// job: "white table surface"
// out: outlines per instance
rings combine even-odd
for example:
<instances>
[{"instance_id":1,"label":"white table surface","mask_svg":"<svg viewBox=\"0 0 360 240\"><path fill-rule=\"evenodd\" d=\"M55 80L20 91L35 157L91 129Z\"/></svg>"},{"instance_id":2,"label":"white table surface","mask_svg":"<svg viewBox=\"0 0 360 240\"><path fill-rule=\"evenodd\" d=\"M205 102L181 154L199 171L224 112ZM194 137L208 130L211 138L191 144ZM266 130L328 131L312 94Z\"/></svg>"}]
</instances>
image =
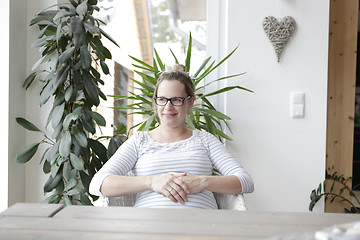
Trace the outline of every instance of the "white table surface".
<instances>
[{"instance_id":1,"label":"white table surface","mask_svg":"<svg viewBox=\"0 0 360 240\"><path fill-rule=\"evenodd\" d=\"M150 209L126 207L108 207L104 208L89 206L64 206L60 204L51 205L47 204L39 204L19 203L12 206L0 214L0 239L86 239L90 240L95 239L99 240L116 239L270 239L289 239L285 236L311 236L317 231L332 226L360 221L360 216L355 214L314 213L310 212L303 213L235 211L225 210L175 209Z\"/></svg>"}]
</instances>

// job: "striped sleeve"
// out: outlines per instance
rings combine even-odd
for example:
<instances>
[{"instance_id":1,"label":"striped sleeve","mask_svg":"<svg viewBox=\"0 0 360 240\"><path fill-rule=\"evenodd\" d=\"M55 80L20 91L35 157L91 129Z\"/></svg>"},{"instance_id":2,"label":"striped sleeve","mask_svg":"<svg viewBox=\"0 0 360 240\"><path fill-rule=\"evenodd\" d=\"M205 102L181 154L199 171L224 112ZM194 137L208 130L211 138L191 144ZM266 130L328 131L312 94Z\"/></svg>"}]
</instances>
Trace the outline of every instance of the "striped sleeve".
<instances>
[{"instance_id":1,"label":"striped sleeve","mask_svg":"<svg viewBox=\"0 0 360 240\"><path fill-rule=\"evenodd\" d=\"M125 175L132 169L136 162L138 157L137 150L137 146L139 135L140 134L136 133L123 143L118 149L115 153L104 165L93 177L90 184L89 189L90 193L96 196L102 196L102 193L100 191L101 186L105 178L110 175Z\"/></svg>"},{"instance_id":2,"label":"striped sleeve","mask_svg":"<svg viewBox=\"0 0 360 240\"><path fill-rule=\"evenodd\" d=\"M229 175L233 175L237 177L240 181L242 186L242 193L250 193L254 191L254 184L252 179L248 172L239 164L231 154L227 151L222 143L214 136L209 133L205 133L206 137L206 141L204 142L208 145L209 156L215 168L224 176Z\"/></svg>"}]
</instances>

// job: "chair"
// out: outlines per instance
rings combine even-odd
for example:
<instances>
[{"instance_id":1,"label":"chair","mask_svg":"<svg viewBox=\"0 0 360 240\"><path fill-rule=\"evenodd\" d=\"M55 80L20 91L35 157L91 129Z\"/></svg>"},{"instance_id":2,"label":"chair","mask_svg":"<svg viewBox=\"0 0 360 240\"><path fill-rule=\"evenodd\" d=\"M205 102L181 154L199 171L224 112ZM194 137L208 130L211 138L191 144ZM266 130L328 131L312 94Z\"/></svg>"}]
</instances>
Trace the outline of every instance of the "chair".
<instances>
[{"instance_id":1,"label":"chair","mask_svg":"<svg viewBox=\"0 0 360 240\"><path fill-rule=\"evenodd\" d=\"M214 193L215 198L218 205L219 209L224 209L242 211L246 211L247 209L246 205L245 200L242 194L237 195L233 195ZM102 202L104 207L107 206L121 206L125 207L127 206L129 207L134 206L136 199L135 194L131 194L129 195L118 197L104 197Z\"/></svg>"}]
</instances>

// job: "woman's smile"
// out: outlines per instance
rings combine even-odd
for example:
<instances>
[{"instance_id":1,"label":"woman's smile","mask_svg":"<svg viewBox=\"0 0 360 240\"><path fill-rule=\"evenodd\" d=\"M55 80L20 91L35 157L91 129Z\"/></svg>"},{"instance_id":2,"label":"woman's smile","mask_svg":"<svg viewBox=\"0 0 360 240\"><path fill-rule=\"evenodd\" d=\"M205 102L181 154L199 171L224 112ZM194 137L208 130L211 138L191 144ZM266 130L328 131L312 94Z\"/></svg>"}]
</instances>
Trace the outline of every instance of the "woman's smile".
<instances>
[{"instance_id":1,"label":"woman's smile","mask_svg":"<svg viewBox=\"0 0 360 240\"><path fill-rule=\"evenodd\" d=\"M176 113L163 113L163 115L167 118L172 118L176 116L178 114Z\"/></svg>"}]
</instances>

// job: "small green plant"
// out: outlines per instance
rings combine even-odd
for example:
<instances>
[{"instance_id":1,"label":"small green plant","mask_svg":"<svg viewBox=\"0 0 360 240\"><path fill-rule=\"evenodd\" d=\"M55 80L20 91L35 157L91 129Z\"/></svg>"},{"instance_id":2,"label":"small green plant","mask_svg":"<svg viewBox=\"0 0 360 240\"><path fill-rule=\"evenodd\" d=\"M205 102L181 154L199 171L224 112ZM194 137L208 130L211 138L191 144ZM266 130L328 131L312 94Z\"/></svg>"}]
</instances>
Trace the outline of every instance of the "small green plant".
<instances>
[{"instance_id":1,"label":"small green plant","mask_svg":"<svg viewBox=\"0 0 360 240\"><path fill-rule=\"evenodd\" d=\"M102 43L102 37L104 36L117 45L115 41L99 27L102 22L92 16L94 11L99 11L96 0L70 0L67 4L57 4L42 11L33 18L30 25L38 25L39 29L38 39L32 46L40 49L42 55L32 68L32 72L24 82L23 87L27 90L34 80L38 79L42 85L39 100L40 107L52 99L52 108L47 118L47 124L41 129L46 129L50 124L54 131L51 138L29 121L20 117L15 120L25 129L35 132L42 133L44 137L40 142L34 143L26 147L16 157L17 163L26 163L35 155L40 144L44 144L48 147L44 152L40 162L43 166L43 172L50 175L44 186L44 193L49 193L49 197L44 200L48 203L81 204L91 204L90 197L95 201L96 197L90 196L88 189L89 184L92 177L115 151L117 147L115 140L111 138L108 150L96 136L96 127L105 126L106 122L103 116L93 109L100 104L100 98L107 100L99 86L104 84L100 73L109 74L109 70L105 61L112 58L110 51Z\"/></svg>"},{"instance_id":2,"label":"small green plant","mask_svg":"<svg viewBox=\"0 0 360 240\"><path fill-rule=\"evenodd\" d=\"M206 58L201 65L192 76L196 89L196 97L199 101L196 102L193 108L189 113L186 120L187 127L194 129L205 130L216 136L221 140L225 139L232 140L228 135L224 133L223 126L229 128L227 121L232 119L230 117L218 111L208 99L208 97L236 89L244 90L249 92L253 91L240 86L228 86L213 92L208 93L204 93L204 88L216 82L231 78L238 77L245 73L236 74L215 79L204 84L205 78L228 59L237 49L236 48L218 63L211 61L211 57ZM134 72L140 76L142 80L131 79L138 85L133 89L137 91L129 91L129 96L111 96L117 99L123 99L132 100L133 103L116 107L120 109L132 110L131 114L140 114L150 116L145 120L135 125L131 129L138 127L138 130L142 131L154 129L158 126L158 120L154 112L152 99L157 81L159 76L166 68L164 62L160 57L155 48L154 53L155 55L152 66L134 57L129 56L136 62ZM192 38L190 33L188 46L186 51L185 66L186 72L190 72L192 45ZM176 63L179 64L178 59L170 48L169 49Z\"/></svg>"},{"instance_id":3,"label":"small green plant","mask_svg":"<svg viewBox=\"0 0 360 240\"><path fill-rule=\"evenodd\" d=\"M331 186L328 192L325 185L325 181L322 183L320 183L317 189L313 189L310 196L311 201L309 205L309 210L312 211L317 202L324 196L325 201L329 200L331 204L336 198L346 205L351 207L350 208L344 207L344 211L347 213L355 213L360 214L360 202L358 198L353 191L348 185L352 178L352 177L345 178L343 175L338 175L337 172L330 174L326 171L325 178L332 181ZM340 187L339 192L335 191L335 186L338 184ZM354 204L350 199L354 199L356 203ZM355 188L358 186L354 186L354 190Z\"/></svg>"}]
</instances>

